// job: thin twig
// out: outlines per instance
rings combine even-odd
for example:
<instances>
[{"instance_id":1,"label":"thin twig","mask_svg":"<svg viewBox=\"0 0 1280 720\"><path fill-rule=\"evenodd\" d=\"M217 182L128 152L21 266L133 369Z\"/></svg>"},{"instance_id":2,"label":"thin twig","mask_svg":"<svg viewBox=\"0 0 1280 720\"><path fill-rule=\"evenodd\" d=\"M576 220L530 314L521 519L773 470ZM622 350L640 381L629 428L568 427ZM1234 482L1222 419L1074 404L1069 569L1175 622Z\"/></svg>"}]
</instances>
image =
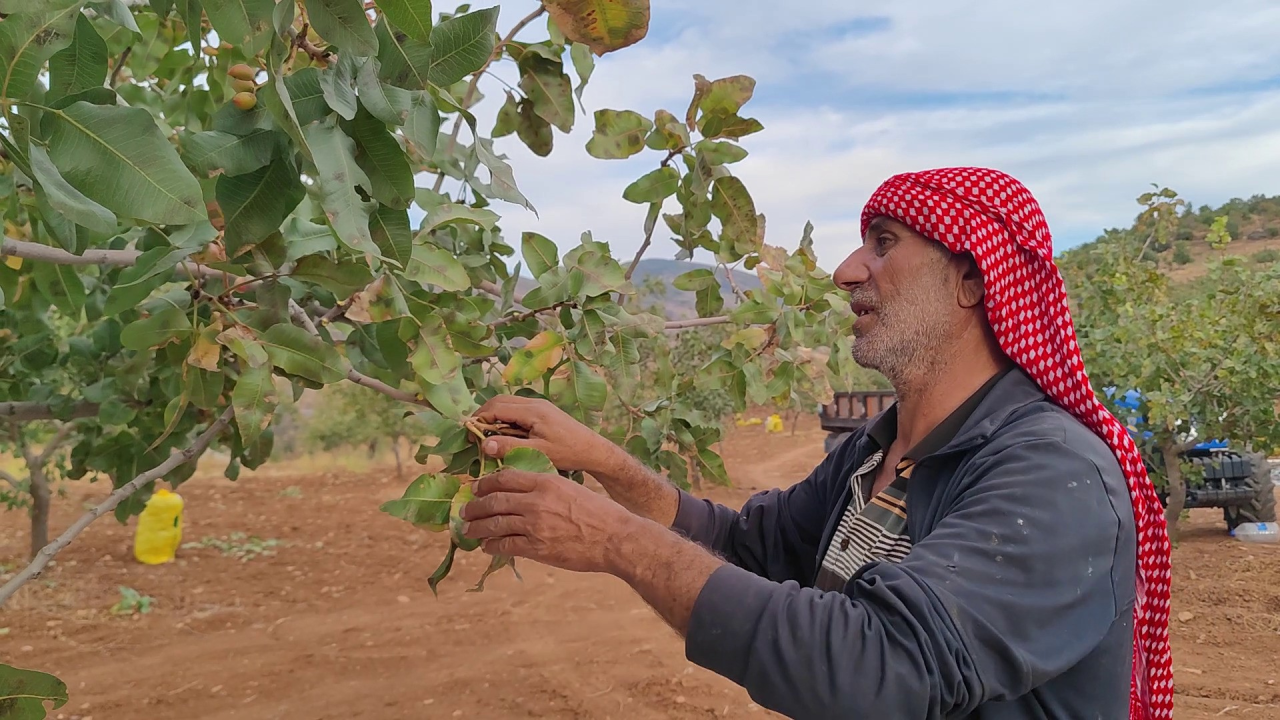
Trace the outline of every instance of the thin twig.
<instances>
[{"instance_id":1,"label":"thin twig","mask_svg":"<svg viewBox=\"0 0 1280 720\"><path fill-rule=\"evenodd\" d=\"M73 430L75 429L73 423L62 423L55 435L35 458L36 462L40 467L44 466L59 448L68 438Z\"/></svg>"},{"instance_id":2,"label":"thin twig","mask_svg":"<svg viewBox=\"0 0 1280 720\"><path fill-rule=\"evenodd\" d=\"M501 54L504 47L513 40L516 35L528 25L542 15L547 10L540 3L538 8L515 24L509 32L494 49L490 56L478 71L474 73L461 102L461 107L466 108L471 102L478 87L478 83L488 68ZM460 112L452 129L445 157L451 157L456 147L463 120L463 116ZM444 173L439 173L433 187L433 191L437 193L441 191L445 177Z\"/></svg>"},{"instance_id":3,"label":"thin twig","mask_svg":"<svg viewBox=\"0 0 1280 720\"><path fill-rule=\"evenodd\" d=\"M333 53L326 49L320 49L307 39L307 33L309 29L309 23L304 22L300 31L294 31L291 27L289 31L293 46L304 51L315 61L323 62L327 63Z\"/></svg>"},{"instance_id":4,"label":"thin twig","mask_svg":"<svg viewBox=\"0 0 1280 720\"><path fill-rule=\"evenodd\" d=\"M725 271L727 279L732 291L739 300L741 302L746 302L745 296L738 286L733 276L734 274L734 270L724 263L720 263L720 265Z\"/></svg>"},{"instance_id":5,"label":"thin twig","mask_svg":"<svg viewBox=\"0 0 1280 720\"><path fill-rule=\"evenodd\" d=\"M126 267L135 265L142 252L135 250L112 250L90 249L81 254L74 254L61 249L26 241L4 237L0 244L0 257L9 256L62 265L86 266L91 265L114 267ZM185 261L178 266L178 272L186 272L190 277L224 278L231 282L243 279L190 261Z\"/></svg>"},{"instance_id":6,"label":"thin twig","mask_svg":"<svg viewBox=\"0 0 1280 720\"><path fill-rule=\"evenodd\" d=\"M643 256L651 244L654 231L657 225L656 220L652 226L647 229L643 242L626 271L624 276L625 280L630 281Z\"/></svg>"},{"instance_id":7,"label":"thin twig","mask_svg":"<svg viewBox=\"0 0 1280 720\"><path fill-rule=\"evenodd\" d=\"M62 419L75 419L97 417L100 408L96 403L81 402L73 405L70 411L64 416L56 415L49 403L25 401L16 402L0 402L0 422L9 422L17 424L36 421Z\"/></svg>"},{"instance_id":8,"label":"thin twig","mask_svg":"<svg viewBox=\"0 0 1280 720\"><path fill-rule=\"evenodd\" d=\"M686 320L668 321L663 328L666 330L680 330L724 324L732 322L731 318L724 316L714 316L716 317L699 318Z\"/></svg>"},{"instance_id":9,"label":"thin twig","mask_svg":"<svg viewBox=\"0 0 1280 720\"><path fill-rule=\"evenodd\" d=\"M173 452L165 462L149 471L143 473L110 494L104 501L82 516L53 542L41 549L32 562L0 589L0 607L27 582L38 577L53 558L64 549L90 524L103 515L108 513L146 484L161 478L179 467L199 457L223 429L227 428L234 414L234 408L227 408L221 416L213 423L185 450Z\"/></svg>"},{"instance_id":10,"label":"thin twig","mask_svg":"<svg viewBox=\"0 0 1280 720\"><path fill-rule=\"evenodd\" d=\"M564 307L577 305L574 301L562 301L546 307L529 310L510 316L502 318L494 322L492 326L496 327L514 323L522 322L538 315L554 311Z\"/></svg>"},{"instance_id":11,"label":"thin twig","mask_svg":"<svg viewBox=\"0 0 1280 720\"><path fill-rule=\"evenodd\" d=\"M117 83L119 75L132 52L132 46L130 45L123 50L111 74L109 85L114 88Z\"/></svg>"}]
</instances>

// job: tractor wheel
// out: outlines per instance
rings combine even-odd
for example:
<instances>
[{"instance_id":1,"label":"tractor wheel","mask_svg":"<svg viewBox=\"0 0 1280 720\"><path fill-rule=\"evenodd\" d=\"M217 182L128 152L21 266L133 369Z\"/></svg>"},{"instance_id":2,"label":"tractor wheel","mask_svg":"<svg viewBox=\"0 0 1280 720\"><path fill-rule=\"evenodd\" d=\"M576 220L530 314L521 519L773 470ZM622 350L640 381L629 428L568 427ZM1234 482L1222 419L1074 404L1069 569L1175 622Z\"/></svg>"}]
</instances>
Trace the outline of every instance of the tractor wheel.
<instances>
[{"instance_id":1,"label":"tractor wheel","mask_svg":"<svg viewBox=\"0 0 1280 720\"><path fill-rule=\"evenodd\" d=\"M1249 502L1238 507L1237 523L1277 522L1276 505L1276 487L1271 478L1269 465L1265 454L1258 453L1250 456L1252 467L1247 486L1255 493Z\"/></svg>"}]
</instances>

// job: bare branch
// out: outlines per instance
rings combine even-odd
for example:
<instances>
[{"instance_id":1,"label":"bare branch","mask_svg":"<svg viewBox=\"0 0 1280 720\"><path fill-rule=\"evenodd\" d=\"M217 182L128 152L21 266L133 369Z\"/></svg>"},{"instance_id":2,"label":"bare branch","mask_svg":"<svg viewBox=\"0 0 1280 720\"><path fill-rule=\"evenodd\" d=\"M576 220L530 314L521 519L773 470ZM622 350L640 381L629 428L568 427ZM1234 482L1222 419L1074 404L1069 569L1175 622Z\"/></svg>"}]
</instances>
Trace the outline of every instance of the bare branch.
<instances>
[{"instance_id":1,"label":"bare branch","mask_svg":"<svg viewBox=\"0 0 1280 720\"><path fill-rule=\"evenodd\" d=\"M111 267L127 267L135 264L142 252L135 250L109 250L95 249L87 250L82 254L73 254L61 249L26 241L17 240L6 237L0 243L0 257L10 256L62 265L88 266L93 265ZM239 277L195 263L187 261L180 264L178 272L187 276L221 278L229 282L242 281Z\"/></svg>"},{"instance_id":2,"label":"bare branch","mask_svg":"<svg viewBox=\"0 0 1280 720\"><path fill-rule=\"evenodd\" d=\"M0 468L0 480L4 480L8 484L15 490L21 492L22 490L21 483L12 475Z\"/></svg>"},{"instance_id":3,"label":"bare branch","mask_svg":"<svg viewBox=\"0 0 1280 720\"><path fill-rule=\"evenodd\" d=\"M6 421L14 423L21 423L44 420L52 420L65 419L69 420L96 417L99 411L99 406L93 403L81 402L74 405L68 415L64 416L56 415L48 404L35 402L0 402L0 421Z\"/></svg>"},{"instance_id":4,"label":"bare branch","mask_svg":"<svg viewBox=\"0 0 1280 720\"><path fill-rule=\"evenodd\" d=\"M109 85L114 88L118 81L119 76L133 49L131 45L125 48L122 52L115 67L111 73Z\"/></svg>"},{"instance_id":5,"label":"bare branch","mask_svg":"<svg viewBox=\"0 0 1280 720\"><path fill-rule=\"evenodd\" d=\"M51 560L68 545L89 525L103 515L112 511L122 502L148 483L161 478L181 466L199 457L223 429L227 428L234 414L233 407L228 409L213 423L185 450L173 452L165 462L149 471L143 473L111 493L104 501L82 516L54 541L40 550L33 561L0 589L0 607L26 583L40 575Z\"/></svg>"},{"instance_id":6,"label":"bare branch","mask_svg":"<svg viewBox=\"0 0 1280 720\"><path fill-rule=\"evenodd\" d=\"M745 296L738 286L734 278L734 270L724 263L720 263L720 265L725 271L728 282L732 291L739 300L741 302L746 302L746 298Z\"/></svg>"},{"instance_id":7,"label":"bare branch","mask_svg":"<svg viewBox=\"0 0 1280 720\"><path fill-rule=\"evenodd\" d=\"M515 24L509 32L495 47L489 58L480 69L474 73L462 100L461 105L464 109L471 103L481 78L489 67L501 54L505 46L510 43L519 32L545 12L545 7L540 3L537 9L533 11ZM450 157L456 147L463 120L461 112L454 124L445 156ZM438 194L441 190L445 177L442 172L437 178L432 190Z\"/></svg>"},{"instance_id":8,"label":"bare branch","mask_svg":"<svg viewBox=\"0 0 1280 720\"><path fill-rule=\"evenodd\" d=\"M716 317L699 318L687 320L669 321L664 326L664 330L680 330L724 324L732 322L731 318L724 316L714 316Z\"/></svg>"}]
</instances>

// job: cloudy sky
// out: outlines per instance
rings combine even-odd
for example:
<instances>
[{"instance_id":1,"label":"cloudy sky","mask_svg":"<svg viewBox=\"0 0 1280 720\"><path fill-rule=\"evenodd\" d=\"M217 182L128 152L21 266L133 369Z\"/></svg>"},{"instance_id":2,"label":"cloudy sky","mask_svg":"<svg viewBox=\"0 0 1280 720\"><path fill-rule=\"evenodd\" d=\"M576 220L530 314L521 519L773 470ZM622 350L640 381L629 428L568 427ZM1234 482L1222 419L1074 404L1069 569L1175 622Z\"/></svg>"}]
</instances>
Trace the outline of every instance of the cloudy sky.
<instances>
[{"instance_id":1,"label":"cloudy sky","mask_svg":"<svg viewBox=\"0 0 1280 720\"><path fill-rule=\"evenodd\" d=\"M762 121L766 130L743 140L751 156L735 167L768 220L768 243L794 248L807 219L813 221L819 262L830 271L857 243L857 216L877 183L895 172L961 164L994 166L1026 182L1044 206L1060 250L1095 238L1104 228L1129 225L1138 209L1134 199L1154 182L1173 187L1198 206L1256 194L1280 194L1280 2L1265 0L1032 3L1009 0L816 0L788 4L759 0L653 0L651 32L640 44L599 59L583 99L589 113L599 108L633 109L649 116L659 107L683 117L697 72L711 79L741 73L757 79L756 95L742 113ZM627 161L597 161L584 151L593 122L580 114L572 135L555 134L556 150L549 159L535 157L513 136L497 141L539 216L502 206L504 233L515 242L523 229L541 232L565 248L575 246L584 229L612 245L616 257L628 257L640 244L645 209L620 198L627 183L655 166L661 157L649 150ZM487 129L502 96L502 85L488 77L480 88L490 97L481 116ZM504 33L532 4L503 0L499 29ZM651 257L672 257L675 251L661 227ZM521 38L545 38L544 27L530 27ZM514 84L511 63L499 75Z\"/></svg>"}]
</instances>

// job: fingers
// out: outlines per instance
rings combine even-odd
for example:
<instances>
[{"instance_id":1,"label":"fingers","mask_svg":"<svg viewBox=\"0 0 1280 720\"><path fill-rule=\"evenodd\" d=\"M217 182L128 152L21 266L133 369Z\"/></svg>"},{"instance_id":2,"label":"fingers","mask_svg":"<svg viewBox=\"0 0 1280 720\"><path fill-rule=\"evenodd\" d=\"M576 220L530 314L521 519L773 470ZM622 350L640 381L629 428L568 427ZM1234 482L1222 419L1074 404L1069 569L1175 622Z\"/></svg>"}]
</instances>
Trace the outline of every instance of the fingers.
<instances>
[{"instance_id":1,"label":"fingers","mask_svg":"<svg viewBox=\"0 0 1280 720\"><path fill-rule=\"evenodd\" d=\"M499 395L487 401L475 415L484 422L503 422L513 424L527 429L539 419L541 407L546 401L538 399L514 395Z\"/></svg>"},{"instance_id":2,"label":"fingers","mask_svg":"<svg viewBox=\"0 0 1280 720\"><path fill-rule=\"evenodd\" d=\"M533 553L534 549L532 542L528 537L519 535L511 535L482 541L481 550L489 555L502 555L514 557L528 557Z\"/></svg>"},{"instance_id":3,"label":"fingers","mask_svg":"<svg viewBox=\"0 0 1280 720\"><path fill-rule=\"evenodd\" d=\"M509 468L505 468L479 479L474 484L472 488L474 495L479 498L496 493L526 493L531 492L538 486L539 474Z\"/></svg>"},{"instance_id":4,"label":"fingers","mask_svg":"<svg viewBox=\"0 0 1280 720\"><path fill-rule=\"evenodd\" d=\"M540 440L519 438L508 436L495 435L484 440L481 449L484 454L490 457L501 459L514 449L522 447L536 449L546 454L550 454L545 442Z\"/></svg>"},{"instance_id":5,"label":"fingers","mask_svg":"<svg viewBox=\"0 0 1280 720\"><path fill-rule=\"evenodd\" d=\"M482 540L512 536L525 535L529 532L528 522L524 517L516 515L497 515L477 520L467 521L463 528L463 534L468 538L475 540Z\"/></svg>"}]
</instances>

